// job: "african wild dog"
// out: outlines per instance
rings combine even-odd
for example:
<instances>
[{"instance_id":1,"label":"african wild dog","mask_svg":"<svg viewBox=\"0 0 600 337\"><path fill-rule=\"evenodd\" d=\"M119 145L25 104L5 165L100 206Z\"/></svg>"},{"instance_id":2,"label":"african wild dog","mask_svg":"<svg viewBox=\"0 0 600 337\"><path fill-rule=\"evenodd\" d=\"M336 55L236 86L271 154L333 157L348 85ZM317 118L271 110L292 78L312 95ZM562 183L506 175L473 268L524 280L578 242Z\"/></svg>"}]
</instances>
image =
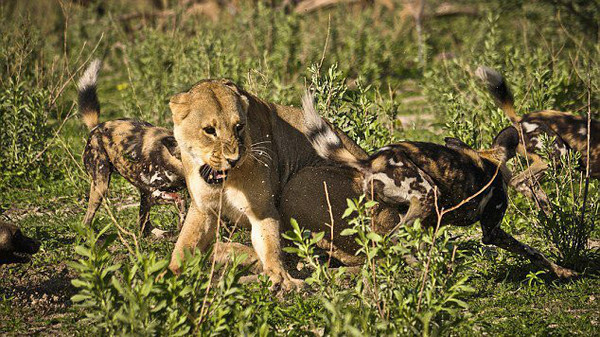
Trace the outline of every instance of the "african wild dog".
<instances>
[{"instance_id":1,"label":"african wild dog","mask_svg":"<svg viewBox=\"0 0 600 337\"><path fill-rule=\"evenodd\" d=\"M510 182L518 191L531 198L535 196L544 210L548 210L549 204L547 197L543 191L535 186L537 180L541 179L548 166L539 153L543 146L540 137L543 133L555 139L551 145L553 150L552 156L557 159L561 154L565 154L569 150L575 150L581 152L581 160L580 167L585 171L587 159L587 118L560 111L548 110L533 112L518 117L515 111L513 96L501 74L487 67L482 66L477 69L476 75L486 82L489 90L509 119L519 132L520 143L516 152L529 159L529 168L514 177ZM590 177L600 179L600 122L591 119L590 146Z\"/></svg>"},{"instance_id":2,"label":"african wild dog","mask_svg":"<svg viewBox=\"0 0 600 337\"><path fill-rule=\"evenodd\" d=\"M6 222L0 221L0 264L25 263L30 260L30 255L34 254L39 251L40 243L37 241L24 235L18 227L12 224Z\"/></svg>"},{"instance_id":3,"label":"african wild dog","mask_svg":"<svg viewBox=\"0 0 600 337\"><path fill-rule=\"evenodd\" d=\"M508 204L506 186L512 175L505 164L507 160L513 157L518 143L518 134L515 128L509 127L501 131L494 140L490 150L474 151L459 140L447 139L448 146L431 143L405 141L383 147L366 159L359 159L345 149L337 136L319 115L314 106L312 97L308 93L303 99L303 110L308 131L307 137L319 155L355 169L362 173L365 194L373 196L377 201L398 207L409 206L399 225L407 225L420 218L423 225L432 226L437 224L436 200L439 209L449 209L476 195L457 209L443 216L441 224L451 224L461 226L467 226L479 221L483 232L483 243L492 244L528 258L537 265L550 269L559 277L569 277L575 275L573 271L559 266L550 261L538 251L520 242L500 228L503 217Z\"/></svg>"},{"instance_id":4,"label":"african wild dog","mask_svg":"<svg viewBox=\"0 0 600 337\"><path fill-rule=\"evenodd\" d=\"M120 119L99 123L100 106L96 91L96 84L101 64L101 60L93 60L78 83L78 100L81 116L90 133L83 155L84 165L91 178L91 184L88 208L84 220L84 224L90 224L108 189L112 172L118 173L139 189L141 197L138 222L142 232L151 232L158 237L162 237L165 232L151 226L149 219L149 211L153 204L173 202L178 209L180 227L185 215L185 199L177 192L185 188L185 182L179 149L171 131L164 128L154 126L146 122L130 119Z\"/></svg>"}]
</instances>

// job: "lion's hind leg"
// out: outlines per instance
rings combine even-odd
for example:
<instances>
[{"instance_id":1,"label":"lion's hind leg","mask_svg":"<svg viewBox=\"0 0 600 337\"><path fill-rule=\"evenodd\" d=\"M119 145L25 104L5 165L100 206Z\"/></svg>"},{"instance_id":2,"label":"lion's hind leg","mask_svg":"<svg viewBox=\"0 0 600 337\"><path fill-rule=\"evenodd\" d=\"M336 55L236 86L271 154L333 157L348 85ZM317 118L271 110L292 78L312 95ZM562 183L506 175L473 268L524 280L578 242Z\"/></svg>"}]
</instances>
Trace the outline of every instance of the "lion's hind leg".
<instances>
[{"instance_id":1,"label":"lion's hind leg","mask_svg":"<svg viewBox=\"0 0 600 337\"><path fill-rule=\"evenodd\" d=\"M240 261L240 265L244 267L249 267L249 271L254 274L260 274L263 270L262 265L258 256L253 248L243 244L234 242L218 242L214 244L213 253L213 259L218 263L222 263L224 264L232 261L236 257L245 256L245 258Z\"/></svg>"}]
</instances>

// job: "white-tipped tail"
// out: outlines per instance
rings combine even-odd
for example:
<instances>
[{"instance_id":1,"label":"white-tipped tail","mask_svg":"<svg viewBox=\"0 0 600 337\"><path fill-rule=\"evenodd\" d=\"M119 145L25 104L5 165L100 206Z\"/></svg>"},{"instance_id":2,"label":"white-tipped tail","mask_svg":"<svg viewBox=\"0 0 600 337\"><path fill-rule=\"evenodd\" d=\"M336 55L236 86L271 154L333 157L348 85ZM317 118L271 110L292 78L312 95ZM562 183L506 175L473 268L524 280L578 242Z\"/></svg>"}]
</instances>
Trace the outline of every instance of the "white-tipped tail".
<instances>
[{"instance_id":1,"label":"white-tipped tail","mask_svg":"<svg viewBox=\"0 0 600 337\"><path fill-rule=\"evenodd\" d=\"M322 119L315 107L313 96L308 90L302 98L302 105L305 124L307 131L306 136L318 155L326 159L338 162L345 165L361 170L365 170L365 165L349 151L344 146L342 141L326 121Z\"/></svg>"},{"instance_id":2,"label":"white-tipped tail","mask_svg":"<svg viewBox=\"0 0 600 337\"><path fill-rule=\"evenodd\" d=\"M497 71L485 66L479 66L474 74L485 82L486 82L488 90L514 125L520 121L520 117L517 116L514 107L514 101L513 96L502 75Z\"/></svg>"},{"instance_id":3,"label":"white-tipped tail","mask_svg":"<svg viewBox=\"0 0 600 337\"><path fill-rule=\"evenodd\" d=\"M501 85L504 81L502 75L496 71L486 66L479 66L476 71L475 73L477 77L486 82L487 82L488 85L497 87Z\"/></svg>"},{"instance_id":4,"label":"white-tipped tail","mask_svg":"<svg viewBox=\"0 0 600 337\"><path fill-rule=\"evenodd\" d=\"M320 116L316 110L314 103L314 99L311 93L308 90L302 99L302 104L306 128L307 126L309 140L317 153L320 156L324 158L329 159L331 151L338 148L343 147L341 140L329 126Z\"/></svg>"},{"instance_id":5,"label":"white-tipped tail","mask_svg":"<svg viewBox=\"0 0 600 337\"><path fill-rule=\"evenodd\" d=\"M96 85L99 73L102 63L99 59L93 59L84 72L78 83L78 102L80 114L85 125L91 130L99 123L100 106L96 91Z\"/></svg>"},{"instance_id":6,"label":"white-tipped tail","mask_svg":"<svg viewBox=\"0 0 600 337\"><path fill-rule=\"evenodd\" d=\"M98 76L100 70L103 62L99 59L95 59L90 62L84 73L78 82L78 89L81 91L88 87L92 86L95 87L97 82Z\"/></svg>"}]
</instances>

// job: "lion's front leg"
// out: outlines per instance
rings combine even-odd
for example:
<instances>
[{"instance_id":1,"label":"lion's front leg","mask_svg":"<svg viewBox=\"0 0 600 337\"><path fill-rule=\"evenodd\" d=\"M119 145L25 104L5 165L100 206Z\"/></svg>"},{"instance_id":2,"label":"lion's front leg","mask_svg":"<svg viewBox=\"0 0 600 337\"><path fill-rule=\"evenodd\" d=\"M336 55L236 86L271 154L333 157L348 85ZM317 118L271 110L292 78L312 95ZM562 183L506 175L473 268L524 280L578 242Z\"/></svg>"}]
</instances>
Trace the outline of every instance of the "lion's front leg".
<instances>
[{"instance_id":1,"label":"lion's front leg","mask_svg":"<svg viewBox=\"0 0 600 337\"><path fill-rule=\"evenodd\" d=\"M181 263L184 257L184 250L188 249L192 250L197 247L204 252L210 243L216 239L216 228L217 216L208 211L198 209L194 202L192 203L187 214L182 228L174 248L170 262L169 269L176 274L180 273Z\"/></svg>"},{"instance_id":2,"label":"lion's front leg","mask_svg":"<svg viewBox=\"0 0 600 337\"><path fill-rule=\"evenodd\" d=\"M274 206L268 208L269 209L259 213L249 212L248 217L251 224L251 237L253 246L263 266L263 271L270 279L274 287L283 287L286 291L301 285L301 281L294 279L288 274L283 265L281 257L280 236L280 217Z\"/></svg>"}]
</instances>

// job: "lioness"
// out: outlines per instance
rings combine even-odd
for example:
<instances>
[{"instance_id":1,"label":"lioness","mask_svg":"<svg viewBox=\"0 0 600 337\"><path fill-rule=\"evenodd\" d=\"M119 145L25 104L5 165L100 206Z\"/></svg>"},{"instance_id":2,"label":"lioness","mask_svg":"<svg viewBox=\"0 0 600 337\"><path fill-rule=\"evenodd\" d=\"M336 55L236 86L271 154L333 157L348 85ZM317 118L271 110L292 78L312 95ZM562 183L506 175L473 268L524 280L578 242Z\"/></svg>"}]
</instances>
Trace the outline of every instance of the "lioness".
<instances>
[{"instance_id":1,"label":"lioness","mask_svg":"<svg viewBox=\"0 0 600 337\"><path fill-rule=\"evenodd\" d=\"M185 177L192 202L172 255L170 269L178 274L183 250L195 247L205 249L216 236L218 215L251 226L251 240L264 272L275 285L288 289L298 284L284 269L280 255L280 232L288 223L290 217L297 218L303 227L322 231L325 223L331 223L327 205L330 200L336 238L344 226L341 217L346 205L346 198L356 197L361 193L360 178L357 173L318 156L304 134L306 130L301 109L268 103L250 94L228 80L204 80L193 86L190 90L174 95L169 103L174 123L174 135L180 147ZM345 237L336 242L335 256L347 263L354 258L353 240ZM383 226L393 227L399 219L392 210L382 210L375 219ZM343 133L337 132L345 146L358 157L364 157L365 153ZM324 181L328 188L328 200L324 191Z\"/></svg>"}]
</instances>

